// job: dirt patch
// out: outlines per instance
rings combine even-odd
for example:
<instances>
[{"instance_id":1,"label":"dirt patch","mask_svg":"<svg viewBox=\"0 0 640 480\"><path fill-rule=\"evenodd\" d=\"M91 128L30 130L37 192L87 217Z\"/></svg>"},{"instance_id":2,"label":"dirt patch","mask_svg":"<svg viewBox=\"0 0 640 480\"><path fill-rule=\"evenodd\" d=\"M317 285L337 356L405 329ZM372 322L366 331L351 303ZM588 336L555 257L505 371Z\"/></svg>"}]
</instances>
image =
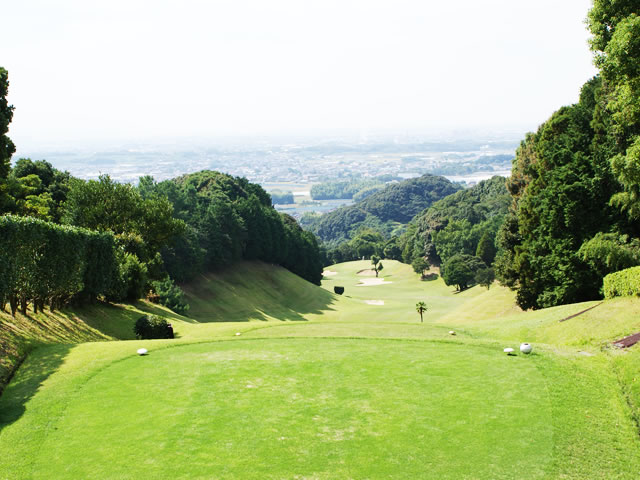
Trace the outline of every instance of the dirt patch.
<instances>
[{"instance_id":1,"label":"dirt patch","mask_svg":"<svg viewBox=\"0 0 640 480\"><path fill-rule=\"evenodd\" d=\"M368 278L360 280L360 283L355 286L359 287L366 286L371 286L387 284L390 284L394 282L387 282L384 278Z\"/></svg>"},{"instance_id":2,"label":"dirt patch","mask_svg":"<svg viewBox=\"0 0 640 480\"><path fill-rule=\"evenodd\" d=\"M357 275L362 276L376 276L376 274L375 270L371 269L365 269L357 272Z\"/></svg>"},{"instance_id":3,"label":"dirt patch","mask_svg":"<svg viewBox=\"0 0 640 480\"><path fill-rule=\"evenodd\" d=\"M322 275L326 277L331 276L337 275L338 272L333 271L329 270L326 270L322 272Z\"/></svg>"},{"instance_id":4,"label":"dirt patch","mask_svg":"<svg viewBox=\"0 0 640 480\"><path fill-rule=\"evenodd\" d=\"M604 302L600 302L600 303L581 311L577 313L564 318L558 321L563 322L569 320L585 313L601 305Z\"/></svg>"},{"instance_id":5,"label":"dirt patch","mask_svg":"<svg viewBox=\"0 0 640 480\"><path fill-rule=\"evenodd\" d=\"M364 303L371 305L383 305L385 304L384 300L365 300Z\"/></svg>"},{"instance_id":6,"label":"dirt patch","mask_svg":"<svg viewBox=\"0 0 640 480\"><path fill-rule=\"evenodd\" d=\"M631 335L622 339L613 342L613 345L620 348L626 348L630 347L634 345L640 341L640 333L636 333L636 334Z\"/></svg>"}]
</instances>

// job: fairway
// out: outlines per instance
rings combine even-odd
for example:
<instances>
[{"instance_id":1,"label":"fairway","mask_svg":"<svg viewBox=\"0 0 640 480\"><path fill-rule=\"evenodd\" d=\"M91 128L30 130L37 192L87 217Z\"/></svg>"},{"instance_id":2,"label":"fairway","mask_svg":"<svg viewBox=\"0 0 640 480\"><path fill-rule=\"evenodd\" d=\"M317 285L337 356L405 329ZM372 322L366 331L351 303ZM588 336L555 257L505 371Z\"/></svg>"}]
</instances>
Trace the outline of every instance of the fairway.
<instances>
[{"instance_id":1,"label":"fairway","mask_svg":"<svg viewBox=\"0 0 640 480\"><path fill-rule=\"evenodd\" d=\"M306 284L289 273L260 264L206 279L187 291L197 302L190 320L171 314L178 340L100 342L42 347L30 355L0 399L0 480L41 479L379 479L622 478L634 479L640 466L640 444L632 415L608 356L591 347L589 354L560 342L571 343L581 329L577 320L558 323L557 318L585 309L579 305L531 313L514 310L510 293L501 288L474 289L458 294L439 280L421 282L407 265L386 261L383 284L359 285L367 261L333 265L321 288ZM506 356L501 349L535 337L544 338L531 355ZM429 307L422 324L413 305L422 299ZM226 292L220 314L212 292ZM599 307L612 312L623 308L618 301ZM343 297L331 293L334 285L346 286ZM596 308L580 321L595 323ZM150 349L147 356L134 355L141 346ZM121 322L130 322L136 314L119 316ZM610 334L618 334L623 320L618 321ZM139 305L160 313L153 305Z\"/></svg>"}]
</instances>

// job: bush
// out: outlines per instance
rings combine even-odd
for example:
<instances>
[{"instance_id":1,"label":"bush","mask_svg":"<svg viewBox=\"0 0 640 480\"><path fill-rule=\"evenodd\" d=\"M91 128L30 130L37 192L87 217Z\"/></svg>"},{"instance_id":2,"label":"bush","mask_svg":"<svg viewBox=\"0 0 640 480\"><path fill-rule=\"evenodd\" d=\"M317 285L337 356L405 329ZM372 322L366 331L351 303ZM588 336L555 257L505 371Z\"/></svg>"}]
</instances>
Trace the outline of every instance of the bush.
<instances>
[{"instance_id":1,"label":"bush","mask_svg":"<svg viewBox=\"0 0 640 480\"><path fill-rule=\"evenodd\" d=\"M146 265L138 259L138 257L134 254L119 252L118 259L118 271L117 276L110 289L107 298L110 301L132 301L143 297L148 278L148 274Z\"/></svg>"},{"instance_id":2,"label":"bush","mask_svg":"<svg viewBox=\"0 0 640 480\"><path fill-rule=\"evenodd\" d=\"M604 277L603 286L605 298L609 299L618 296L625 296L640 295L640 266L638 266L615 272Z\"/></svg>"},{"instance_id":3,"label":"bush","mask_svg":"<svg viewBox=\"0 0 640 480\"><path fill-rule=\"evenodd\" d=\"M334 286L334 293L341 295L344 293L344 289L345 290L343 286Z\"/></svg>"},{"instance_id":4,"label":"bush","mask_svg":"<svg viewBox=\"0 0 640 480\"><path fill-rule=\"evenodd\" d=\"M169 276L164 280L152 282L153 289L157 295L159 303L169 308L173 311L179 314L184 314L189 310L190 306L185 300L183 290L178 286L174 282Z\"/></svg>"},{"instance_id":5,"label":"bush","mask_svg":"<svg viewBox=\"0 0 640 480\"><path fill-rule=\"evenodd\" d=\"M170 339L174 338L174 334L172 326L164 319L154 315L146 315L139 318L136 322L134 328L134 333L138 339Z\"/></svg>"}]
</instances>

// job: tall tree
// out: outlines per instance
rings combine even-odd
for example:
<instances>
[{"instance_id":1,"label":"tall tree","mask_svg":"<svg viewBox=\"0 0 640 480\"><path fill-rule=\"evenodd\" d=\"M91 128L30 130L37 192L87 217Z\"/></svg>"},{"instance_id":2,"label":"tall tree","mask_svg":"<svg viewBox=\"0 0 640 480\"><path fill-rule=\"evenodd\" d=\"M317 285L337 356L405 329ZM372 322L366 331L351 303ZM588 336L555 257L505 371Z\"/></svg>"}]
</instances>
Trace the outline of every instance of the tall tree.
<instances>
[{"instance_id":1,"label":"tall tree","mask_svg":"<svg viewBox=\"0 0 640 480\"><path fill-rule=\"evenodd\" d=\"M373 266L375 272L377 278L379 273L384 268L380 258L376 255L371 256L371 263Z\"/></svg>"},{"instance_id":2,"label":"tall tree","mask_svg":"<svg viewBox=\"0 0 640 480\"><path fill-rule=\"evenodd\" d=\"M14 107L8 103L7 99L9 83L7 70L0 66L0 213L4 212L8 194L6 181L10 170L10 164L11 158L15 150L15 146L11 140L7 135L9 129L9 125L12 120Z\"/></svg>"},{"instance_id":3,"label":"tall tree","mask_svg":"<svg viewBox=\"0 0 640 480\"><path fill-rule=\"evenodd\" d=\"M612 197L612 203L625 211L633 219L640 219L640 4L635 0L595 0L588 17L588 23L593 36L590 43L595 56L595 64L600 68L603 84L605 107L611 115L610 133L613 138L615 149L611 158L612 168L625 189Z\"/></svg>"}]
</instances>

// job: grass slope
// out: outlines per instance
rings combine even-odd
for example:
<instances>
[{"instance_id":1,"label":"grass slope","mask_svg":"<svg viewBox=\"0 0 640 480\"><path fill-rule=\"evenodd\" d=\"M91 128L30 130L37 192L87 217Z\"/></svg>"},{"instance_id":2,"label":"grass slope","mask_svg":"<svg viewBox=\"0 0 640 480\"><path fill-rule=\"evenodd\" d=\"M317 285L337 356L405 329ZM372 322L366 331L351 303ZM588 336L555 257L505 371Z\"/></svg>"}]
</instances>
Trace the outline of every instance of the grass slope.
<instances>
[{"instance_id":1,"label":"grass slope","mask_svg":"<svg viewBox=\"0 0 640 480\"><path fill-rule=\"evenodd\" d=\"M185 288L192 306L189 319L144 302L133 306L95 306L82 311L65 312L54 318L19 319L12 337L39 341L0 399L0 479L61 478L315 478L511 478L524 475L530 478L636 478L640 467L638 428L640 389L636 381L640 356L634 349L622 353L607 346L611 340L640 329L638 299L612 300L565 322L558 321L588 308L590 303L526 313L514 307L512 291L495 286L489 290L475 287L459 294L439 280L421 282L408 266L385 260L384 284L362 286L370 277L357 273L370 267L367 261L332 266L320 289L279 268L248 262L228 271L206 276ZM173 322L179 339L150 341L107 341L130 338L134 319L146 310L165 315ZM508 357L502 353L503 346L516 346L522 341L535 342L533 355ZM422 325L414 305L422 299L429 307ZM135 350L143 345L151 351L147 357L136 357ZM332 294L334 285L345 286L344 296Z\"/></svg>"}]
</instances>

